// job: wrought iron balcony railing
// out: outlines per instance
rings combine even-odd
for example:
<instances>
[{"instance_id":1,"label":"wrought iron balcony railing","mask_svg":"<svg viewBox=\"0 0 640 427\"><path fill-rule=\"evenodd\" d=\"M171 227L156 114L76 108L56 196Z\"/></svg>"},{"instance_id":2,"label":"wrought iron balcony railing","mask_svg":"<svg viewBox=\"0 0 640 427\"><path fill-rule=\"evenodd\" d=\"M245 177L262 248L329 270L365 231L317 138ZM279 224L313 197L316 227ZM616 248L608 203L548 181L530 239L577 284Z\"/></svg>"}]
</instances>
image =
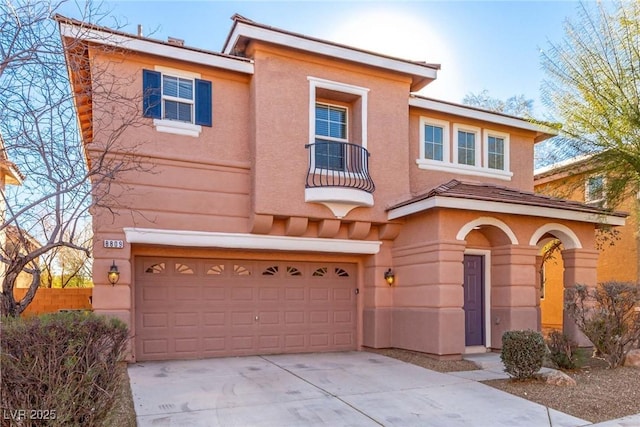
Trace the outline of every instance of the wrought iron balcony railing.
<instances>
[{"instance_id":1,"label":"wrought iron balcony railing","mask_svg":"<svg viewBox=\"0 0 640 427\"><path fill-rule=\"evenodd\" d=\"M376 188L369 173L368 164L369 153L366 149L359 145L348 143L316 139L316 142L305 146L309 151L309 167L306 182L306 188L327 187L337 187L358 189L372 194Z\"/></svg>"}]
</instances>

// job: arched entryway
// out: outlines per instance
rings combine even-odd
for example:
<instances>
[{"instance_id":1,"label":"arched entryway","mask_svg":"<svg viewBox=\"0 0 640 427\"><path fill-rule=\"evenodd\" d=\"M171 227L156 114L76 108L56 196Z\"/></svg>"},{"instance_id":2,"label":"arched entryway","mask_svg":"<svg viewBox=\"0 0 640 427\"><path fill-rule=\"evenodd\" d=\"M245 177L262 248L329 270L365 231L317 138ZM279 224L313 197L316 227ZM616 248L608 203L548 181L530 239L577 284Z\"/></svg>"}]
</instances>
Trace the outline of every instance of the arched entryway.
<instances>
[{"instance_id":1,"label":"arched entryway","mask_svg":"<svg viewBox=\"0 0 640 427\"><path fill-rule=\"evenodd\" d=\"M492 318L500 317L494 305L492 295L496 292L500 298L499 291L494 292L493 287L503 285L509 281L504 278L504 268L498 267L504 257L505 251L519 244L518 240L514 232L505 222L493 217L483 216L468 222L457 232L456 239L466 241L463 262L463 280L464 298L463 307L465 318L465 348L467 353L475 352L497 347ZM497 273L494 278L493 271Z\"/></svg>"},{"instance_id":2,"label":"arched entryway","mask_svg":"<svg viewBox=\"0 0 640 427\"><path fill-rule=\"evenodd\" d=\"M565 290L577 284L595 285L596 279L596 267L598 254L596 250L585 249L575 232L565 225L557 223L547 223L537 229L532 235L529 244L538 248L537 267L539 273L538 282L541 297L546 300L540 304L541 314L541 327L561 330L579 344L586 344L584 336L577 329L575 324L564 311L565 295Z\"/></svg>"}]
</instances>

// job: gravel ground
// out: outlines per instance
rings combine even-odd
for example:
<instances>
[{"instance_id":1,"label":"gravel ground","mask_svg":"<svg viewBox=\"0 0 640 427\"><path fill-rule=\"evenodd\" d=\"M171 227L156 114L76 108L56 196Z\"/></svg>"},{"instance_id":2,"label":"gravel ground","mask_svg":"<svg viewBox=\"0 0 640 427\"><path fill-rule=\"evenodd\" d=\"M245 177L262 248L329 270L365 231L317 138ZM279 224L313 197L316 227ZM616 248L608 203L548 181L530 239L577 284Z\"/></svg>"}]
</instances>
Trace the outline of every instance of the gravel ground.
<instances>
[{"instance_id":1,"label":"gravel ground","mask_svg":"<svg viewBox=\"0 0 640 427\"><path fill-rule=\"evenodd\" d=\"M540 380L517 381L513 380L498 380L487 381L483 383L518 396L595 423L640 413L640 368L622 367L608 370L600 361L593 359L586 361L584 369L566 373L577 381L576 387L565 387L549 385ZM366 349L370 351L440 372L464 371L477 369L476 365L471 362L463 360L451 361L442 361L436 360L422 353L396 349Z\"/></svg>"},{"instance_id":2,"label":"gravel ground","mask_svg":"<svg viewBox=\"0 0 640 427\"><path fill-rule=\"evenodd\" d=\"M465 360L437 360L430 357L423 353L413 351L397 349L377 349L367 348L366 351L375 353L390 357L435 371L440 372L451 372L477 370L478 368L475 363Z\"/></svg>"},{"instance_id":3,"label":"gravel ground","mask_svg":"<svg viewBox=\"0 0 640 427\"><path fill-rule=\"evenodd\" d=\"M109 415L103 424L103 427L136 427L136 417L127 369L127 364L123 362L119 368L123 370L121 386L118 392L118 398L113 407Z\"/></svg>"},{"instance_id":4,"label":"gravel ground","mask_svg":"<svg viewBox=\"0 0 640 427\"><path fill-rule=\"evenodd\" d=\"M560 411L595 423L640 413L640 368L622 367L614 369L607 369L603 367L594 367L566 373L576 380L577 385L573 387L565 387L548 385L540 380L517 381L509 380L492 380L483 383L491 386Z\"/></svg>"}]
</instances>

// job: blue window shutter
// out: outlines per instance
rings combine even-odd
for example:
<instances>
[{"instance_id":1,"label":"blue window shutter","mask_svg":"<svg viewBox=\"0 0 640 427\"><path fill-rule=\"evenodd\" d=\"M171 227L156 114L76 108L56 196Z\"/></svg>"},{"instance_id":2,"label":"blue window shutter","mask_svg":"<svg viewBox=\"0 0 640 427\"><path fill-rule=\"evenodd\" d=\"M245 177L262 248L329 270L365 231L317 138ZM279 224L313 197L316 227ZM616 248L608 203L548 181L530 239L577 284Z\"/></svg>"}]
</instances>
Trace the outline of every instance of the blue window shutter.
<instances>
[{"instance_id":1,"label":"blue window shutter","mask_svg":"<svg viewBox=\"0 0 640 427\"><path fill-rule=\"evenodd\" d=\"M161 119L161 73L159 72L143 69L143 116L146 117Z\"/></svg>"},{"instance_id":2,"label":"blue window shutter","mask_svg":"<svg viewBox=\"0 0 640 427\"><path fill-rule=\"evenodd\" d=\"M195 124L212 127L212 85L211 81L196 79L195 82Z\"/></svg>"}]
</instances>

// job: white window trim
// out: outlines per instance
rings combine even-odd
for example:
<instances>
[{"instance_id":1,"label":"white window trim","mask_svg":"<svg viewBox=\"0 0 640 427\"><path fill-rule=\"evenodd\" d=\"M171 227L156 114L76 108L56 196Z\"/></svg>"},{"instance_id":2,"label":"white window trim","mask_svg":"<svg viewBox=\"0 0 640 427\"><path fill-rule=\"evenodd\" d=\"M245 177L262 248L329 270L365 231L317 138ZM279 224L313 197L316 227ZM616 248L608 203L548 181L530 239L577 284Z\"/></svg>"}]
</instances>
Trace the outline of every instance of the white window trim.
<instances>
[{"instance_id":1,"label":"white window trim","mask_svg":"<svg viewBox=\"0 0 640 427\"><path fill-rule=\"evenodd\" d=\"M464 168L468 167L475 168L481 168L481 159L482 161L481 151L482 147L481 130L479 127L458 124L454 124L453 127L453 159L452 163L456 165ZM474 160L475 164L473 165L459 164L458 159L458 132L460 131L475 134Z\"/></svg>"},{"instance_id":2,"label":"white window trim","mask_svg":"<svg viewBox=\"0 0 640 427\"><path fill-rule=\"evenodd\" d=\"M447 121L421 116L420 119L420 139L419 150L420 148L418 163L426 162L424 164L434 163L439 164L450 162L450 123ZM430 125L440 127L443 129L443 160L427 159L425 156L425 125Z\"/></svg>"},{"instance_id":3,"label":"white window trim","mask_svg":"<svg viewBox=\"0 0 640 427\"><path fill-rule=\"evenodd\" d=\"M513 174L510 170L510 151L509 134L488 129L483 130L479 127L455 123L453 125L453 147L445 143L446 154L443 150L443 161L437 161L424 158L424 123L430 123L437 124L437 120L426 117L421 117L420 124L420 158L415 161L420 169L452 173L487 178L491 178L506 181L511 181ZM472 166L458 163L458 130L476 133L476 140L475 159L476 165ZM505 142L505 169L503 170L488 168L488 135L504 138ZM449 123L444 121L439 121L442 123Z\"/></svg>"},{"instance_id":4,"label":"white window trim","mask_svg":"<svg viewBox=\"0 0 640 427\"><path fill-rule=\"evenodd\" d=\"M489 129L483 129L483 164L486 169L490 171L505 172L510 172L510 135L507 133L496 131ZM489 137L494 137L498 138L503 139L504 143L504 161L503 163L504 169L494 169L489 167Z\"/></svg>"},{"instance_id":5,"label":"white window trim","mask_svg":"<svg viewBox=\"0 0 640 427\"><path fill-rule=\"evenodd\" d=\"M202 127L193 123L188 123L179 121L163 119L154 119L153 122L156 131L161 132L194 137L198 137L202 131ZM192 101L193 109L193 119L195 120L196 109L195 104L195 79L201 79L201 74L162 66L155 66L154 70L171 76L180 77L194 80L194 100ZM180 98L175 99L181 102L187 101ZM161 95L161 100L165 98L164 95ZM172 99L174 97L168 97Z\"/></svg>"},{"instance_id":6,"label":"white window trim","mask_svg":"<svg viewBox=\"0 0 640 427\"><path fill-rule=\"evenodd\" d=\"M367 149L367 117L368 105L367 100L369 89L362 87L352 85L308 76L307 78L309 82L309 144L314 144L316 135L315 126L315 117L316 89L319 88L356 95L361 98L361 129L362 137L361 144L363 148Z\"/></svg>"}]
</instances>

